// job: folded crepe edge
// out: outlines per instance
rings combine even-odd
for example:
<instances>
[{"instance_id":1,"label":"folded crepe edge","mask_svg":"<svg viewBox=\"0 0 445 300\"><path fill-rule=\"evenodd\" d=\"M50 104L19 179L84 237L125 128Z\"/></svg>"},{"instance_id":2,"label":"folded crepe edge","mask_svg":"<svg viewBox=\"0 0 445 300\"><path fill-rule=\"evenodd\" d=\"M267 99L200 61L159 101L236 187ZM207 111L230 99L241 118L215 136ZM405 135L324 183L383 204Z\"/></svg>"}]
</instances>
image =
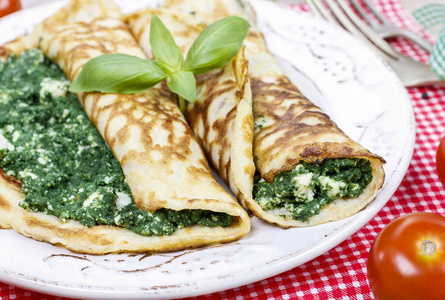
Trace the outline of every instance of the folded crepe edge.
<instances>
[{"instance_id":1,"label":"folded crepe edge","mask_svg":"<svg viewBox=\"0 0 445 300\"><path fill-rule=\"evenodd\" d=\"M250 210L259 218L269 223L274 223L283 228L296 227L304 227L322 224L343 219L351 216L357 213L363 209L369 204L374 201L385 181L385 173L383 167L383 163L379 158L366 156L356 156L353 158L363 158L369 160L371 164L373 179L367 186L359 197L349 198L339 198L321 208L319 214L313 215L305 222L298 221L291 218L283 216L278 213L274 213L273 210L263 210L255 200L247 203Z\"/></svg>"},{"instance_id":2,"label":"folded crepe edge","mask_svg":"<svg viewBox=\"0 0 445 300\"><path fill-rule=\"evenodd\" d=\"M38 241L43 241L57 246L61 245L70 250L75 252L100 255L109 253L128 252L167 252L235 241L233 234L238 234L241 228L247 229L243 218L236 218L232 224L226 228L197 226L177 230L170 236L142 236L131 231L116 226L104 225L98 225L91 227L87 227L74 220L61 221L57 217L40 212L32 212L19 207L19 203L24 197L20 187L20 183L15 179L6 175L2 172L0 176L0 212L2 216L0 220L0 228L7 229L13 229L24 236L33 238Z\"/></svg>"},{"instance_id":3,"label":"folded crepe edge","mask_svg":"<svg viewBox=\"0 0 445 300\"><path fill-rule=\"evenodd\" d=\"M232 176L228 176L228 180L239 201L243 207L247 208L246 202L252 201L253 186L255 167L253 155L254 123L252 109L252 97L248 61L245 56L245 46L243 46L238 53L234 60L234 65L235 75L240 93L241 100L237 106L237 113L234 122L233 138L230 151L231 155L231 170Z\"/></svg>"}]
</instances>

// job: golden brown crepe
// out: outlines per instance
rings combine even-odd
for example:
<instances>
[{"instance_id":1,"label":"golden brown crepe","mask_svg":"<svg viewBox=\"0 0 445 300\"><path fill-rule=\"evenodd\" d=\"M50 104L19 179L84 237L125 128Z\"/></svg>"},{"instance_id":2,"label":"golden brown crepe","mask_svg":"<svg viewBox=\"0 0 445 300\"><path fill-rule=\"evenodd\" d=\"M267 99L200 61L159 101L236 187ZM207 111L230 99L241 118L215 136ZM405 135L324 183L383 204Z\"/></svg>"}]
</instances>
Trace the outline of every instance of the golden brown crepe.
<instances>
[{"instance_id":1,"label":"golden brown crepe","mask_svg":"<svg viewBox=\"0 0 445 300\"><path fill-rule=\"evenodd\" d=\"M3 174L0 178L0 227L13 229L34 239L62 245L74 251L99 254L120 251L168 251L232 241L245 235L250 230L250 220L246 212L237 202L214 178L204 154L177 105L176 97L162 83L142 93L130 95L91 93L79 93L78 97L86 112L115 155L121 165L135 202L139 209L150 211L162 208L177 210L198 209L226 213L236 217L229 227L213 227L195 226L178 230L170 236L142 236L122 228L102 225L87 228L76 221L63 222L53 216L24 210L17 205L24 197L17 180ZM19 40L3 47L2 53L19 51L24 44L31 45L36 42L46 55L59 65L69 79L73 81L87 61L102 54L119 53L145 57L123 21L119 8L109 1L73 0L54 15L37 26L26 43Z\"/></svg>"},{"instance_id":2,"label":"golden brown crepe","mask_svg":"<svg viewBox=\"0 0 445 300\"><path fill-rule=\"evenodd\" d=\"M246 1L236 0L208 0L198 1L166 0L164 7L173 11L180 12L194 19L197 24L210 24L221 18L233 15L245 18L252 26L249 36L245 39L246 57L248 61L251 78L252 98L255 123L258 127L255 132L253 151L256 169L266 181L272 182L277 173L292 169L302 161L310 163L318 163L327 158L365 158L371 162L373 179L359 198L339 199L324 207L319 214L313 216L306 222L297 221L282 215L282 211L264 210L253 200L246 202L248 208L252 210L255 215L264 220L285 227L314 225L344 218L354 214L363 208L370 202L374 200L384 181L383 159L367 150L344 134L331 119L305 97L300 92L288 78L268 50L262 35L256 27L255 16Z\"/></svg>"},{"instance_id":3,"label":"golden brown crepe","mask_svg":"<svg viewBox=\"0 0 445 300\"><path fill-rule=\"evenodd\" d=\"M203 147L210 161L221 177L230 187L232 191L242 205L247 208L245 201L252 201L252 191L255 168L253 161L252 147L253 141L253 118L251 97L250 78L248 74L248 67L243 48L234 59L226 66L196 77L197 83L197 102L187 104L186 112L187 120ZM198 36L204 27L200 24L195 24L187 15L177 14L167 10L148 8L128 16L130 28L141 46L150 59L154 59L149 41L151 15L156 14L172 34L185 57L192 43Z\"/></svg>"}]
</instances>

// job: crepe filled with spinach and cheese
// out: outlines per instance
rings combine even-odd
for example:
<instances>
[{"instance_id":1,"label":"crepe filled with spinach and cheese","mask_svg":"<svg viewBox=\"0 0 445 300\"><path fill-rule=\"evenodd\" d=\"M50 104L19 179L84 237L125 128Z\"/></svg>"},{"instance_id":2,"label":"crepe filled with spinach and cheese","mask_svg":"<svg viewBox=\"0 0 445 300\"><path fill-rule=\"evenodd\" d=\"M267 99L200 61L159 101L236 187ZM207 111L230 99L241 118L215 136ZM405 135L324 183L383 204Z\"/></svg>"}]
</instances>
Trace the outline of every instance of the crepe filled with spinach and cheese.
<instances>
[{"instance_id":1,"label":"crepe filled with spinach and cheese","mask_svg":"<svg viewBox=\"0 0 445 300\"><path fill-rule=\"evenodd\" d=\"M54 15L37 26L31 35L3 46L1 53L20 52L18 57L10 56L1 64L0 119L0 160L2 172L0 178L0 227L13 229L34 239L62 245L74 251L98 254L120 251L168 251L237 240L250 230L250 220L246 212L228 192L214 178L205 156L177 104L177 99L162 83L142 93L129 95L93 93L81 93L76 96L67 92L68 86L76 77L84 64L92 58L107 53L121 53L145 58L144 54L121 19L120 11L111 1L72 1ZM40 48L22 52L23 48L32 48Z\"/></svg>"},{"instance_id":2,"label":"crepe filled with spinach and cheese","mask_svg":"<svg viewBox=\"0 0 445 300\"><path fill-rule=\"evenodd\" d=\"M256 27L255 15L246 1L232 0L207 0L196 2L177 0L166 0L164 4L165 8L186 14L197 23L211 23L226 16L233 15L245 18L251 25L251 31L244 43L250 71L255 128L253 151L256 169L252 200L246 203L255 215L264 220L285 227L314 225L344 218L354 214L374 200L384 181L383 159L369 151L343 133L332 120L302 94L288 78L268 50L262 35Z\"/></svg>"},{"instance_id":3,"label":"crepe filled with spinach and cheese","mask_svg":"<svg viewBox=\"0 0 445 300\"><path fill-rule=\"evenodd\" d=\"M204 149L211 163L242 205L247 208L246 202L252 199L253 180L255 171L252 149L254 128L251 97L250 79L244 49L241 49L228 65L200 75L196 76L197 86L196 102L189 102L186 107L186 114L187 120ZM192 44L204 28L203 24L196 24L187 15L177 14L165 9L156 8L148 8L128 16L129 25L134 35L149 58L154 59L150 43L150 26L152 15L157 15L172 34L183 54L185 56Z\"/></svg>"}]
</instances>

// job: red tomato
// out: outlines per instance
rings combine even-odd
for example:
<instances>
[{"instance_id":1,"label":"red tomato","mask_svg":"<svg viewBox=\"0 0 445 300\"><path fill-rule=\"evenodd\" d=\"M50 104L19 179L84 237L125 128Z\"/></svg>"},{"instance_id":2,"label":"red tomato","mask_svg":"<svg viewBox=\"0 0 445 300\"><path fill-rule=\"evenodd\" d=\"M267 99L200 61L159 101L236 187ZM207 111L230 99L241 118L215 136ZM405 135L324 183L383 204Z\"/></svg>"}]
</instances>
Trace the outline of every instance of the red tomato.
<instances>
[{"instance_id":1,"label":"red tomato","mask_svg":"<svg viewBox=\"0 0 445 300\"><path fill-rule=\"evenodd\" d=\"M368 281L376 300L394 300L398 299L409 300L426 300L445 299L445 217L436 214L424 212L420 212L405 215L391 222L379 233L370 250L367 263Z\"/></svg>"},{"instance_id":2,"label":"red tomato","mask_svg":"<svg viewBox=\"0 0 445 300\"><path fill-rule=\"evenodd\" d=\"M13 12L17 11L21 9L21 4L19 0L0 0L0 17L2 17Z\"/></svg>"},{"instance_id":3,"label":"red tomato","mask_svg":"<svg viewBox=\"0 0 445 300\"><path fill-rule=\"evenodd\" d=\"M444 186L445 184L445 136L444 136L441 141L438 147L436 155L436 168L439 178Z\"/></svg>"}]
</instances>

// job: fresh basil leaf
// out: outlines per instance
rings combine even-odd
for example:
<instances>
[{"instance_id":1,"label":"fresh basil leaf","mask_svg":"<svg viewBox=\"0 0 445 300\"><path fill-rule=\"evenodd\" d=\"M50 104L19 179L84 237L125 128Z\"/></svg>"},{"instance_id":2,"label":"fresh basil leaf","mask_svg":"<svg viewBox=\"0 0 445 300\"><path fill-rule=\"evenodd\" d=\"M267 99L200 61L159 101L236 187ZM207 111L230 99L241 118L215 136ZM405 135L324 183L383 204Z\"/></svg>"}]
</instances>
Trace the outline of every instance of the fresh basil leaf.
<instances>
[{"instance_id":1,"label":"fresh basil leaf","mask_svg":"<svg viewBox=\"0 0 445 300\"><path fill-rule=\"evenodd\" d=\"M185 69L192 72L197 75L205 73L216 68L219 68L224 66L234 57L241 47L244 39L248 35L250 26L248 22L240 17L231 16L219 20L205 28L194 42L189 51L185 63Z\"/></svg>"},{"instance_id":2,"label":"fresh basil leaf","mask_svg":"<svg viewBox=\"0 0 445 300\"><path fill-rule=\"evenodd\" d=\"M179 47L176 44L172 35L162 22L156 15L152 15L152 18L150 28L150 44L156 60L161 67L171 74L175 73L181 69L183 65L184 59L181 52Z\"/></svg>"},{"instance_id":3,"label":"fresh basil leaf","mask_svg":"<svg viewBox=\"0 0 445 300\"><path fill-rule=\"evenodd\" d=\"M191 102L196 102L196 81L193 73L188 71L179 71L171 76L169 81L167 84L169 88L172 92L177 94L181 97Z\"/></svg>"},{"instance_id":4,"label":"fresh basil leaf","mask_svg":"<svg viewBox=\"0 0 445 300\"><path fill-rule=\"evenodd\" d=\"M149 88L166 79L168 75L155 61L144 59L134 56L122 54L105 54L92 59L85 64L77 77L70 87L70 91L75 93L84 91L86 92L97 91L105 93L120 93L125 94L141 92Z\"/></svg>"}]
</instances>

